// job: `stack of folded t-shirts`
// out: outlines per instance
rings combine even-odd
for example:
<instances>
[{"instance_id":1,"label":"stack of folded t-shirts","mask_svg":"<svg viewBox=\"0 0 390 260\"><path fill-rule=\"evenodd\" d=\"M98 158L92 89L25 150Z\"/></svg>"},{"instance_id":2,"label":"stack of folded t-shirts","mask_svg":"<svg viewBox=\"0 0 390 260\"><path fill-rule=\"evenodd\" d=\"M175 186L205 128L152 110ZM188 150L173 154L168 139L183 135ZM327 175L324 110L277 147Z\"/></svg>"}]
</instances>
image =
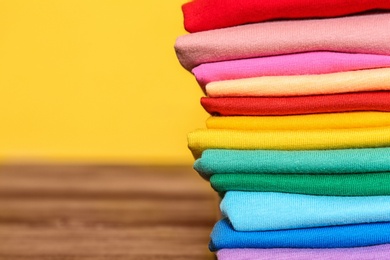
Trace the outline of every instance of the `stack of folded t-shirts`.
<instances>
[{"instance_id":1,"label":"stack of folded t-shirts","mask_svg":"<svg viewBox=\"0 0 390 260\"><path fill-rule=\"evenodd\" d=\"M270 1L248 0L196 0L183 5L185 27L191 34L179 37L174 45L182 66L192 72L207 96L201 99L201 104L212 116L206 121L207 129L194 131L188 135L189 146L196 160L194 167L223 198L220 207L224 218L216 224L211 235L210 249L217 252L218 259L390 259L390 12L390 1L386 0L278 0Z\"/></svg>"}]
</instances>

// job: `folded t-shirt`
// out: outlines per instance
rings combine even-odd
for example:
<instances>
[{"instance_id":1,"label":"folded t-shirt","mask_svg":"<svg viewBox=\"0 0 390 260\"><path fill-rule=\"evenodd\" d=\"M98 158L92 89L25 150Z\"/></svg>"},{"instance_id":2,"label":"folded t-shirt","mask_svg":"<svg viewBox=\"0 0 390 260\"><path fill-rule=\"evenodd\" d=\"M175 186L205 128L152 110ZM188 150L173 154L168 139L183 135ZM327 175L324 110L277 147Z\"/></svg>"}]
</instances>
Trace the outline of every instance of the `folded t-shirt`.
<instances>
[{"instance_id":1,"label":"folded t-shirt","mask_svg":"<svg viewBox=\"0 0 390 260\"><path fill-rule=\"evenodd\" d=\"M369 246L390 243L390 222L377 223L361 224L311 228L283 230L275 231L253 231L249 232L235 231L227 219L224 219L216 223L211 234L211 240L209 245L210 251L215 251L226 248L345 248Z\"/></svg>"},{"instance_id":2,"label":"folded t-shirt","mask_svg":"<svg viewBox=\"0 0 390 260\"><path fill-rule=\"evenodd\" d=\"M195 158L199 158L204 150L211 149L226 149L249 150L315 150L363 148L386 147L390 145L390 127L373 127L371 128L336 129L304 130L262 130L254 131L215 129L205 129L197 130L188 134L188 146Z\"/></svg>"},{"instance_id":3,"label":"folded t-shirt","mask_svg":"<svg viewBox=\"0 0 390 260\"><path fill-rule=\"evenodd\" d=\"M267 192L258 192L228 191L224 196L220 206L222 214L228 218L235 230L240 231L262 231L292 229L330 226L367 223L380 222L390 222L390 196L357 196L353 197L339 196L319 196L287 193Z\"/></svg>"},{"instance_id":4,"label":"folded t-shirt","mask_svg":"<svg viewBox=\"0 0 390 260\"><path fill-rule=\"evenodd\" d=\"M213 115L231 116L238 115L256 116L267 115L297 115L323 113L349 112L356 111L377 111L390 112L390 91L377 91L375 92L361 92L323 95L303 96L279 97L239 97L215 98L201 97L201 104L207 112Z\"/></svg>"},{"instance_id":5,"label":"folded t-shirt","mask_svg":"<svg viewBox=\"0 0 390 260\"><path fill-rule=\"evenodd\" d=\"M219 116L209 117L206 121L206 126L210 129L226 129L249 130L288 130L319 129L345 129L352 128L373 127L390 126L390 113L382 112L351 112L347 113L332 113L316 114L302 115L280 116L240 116L218 117Z\"/></svg>"},{"instance_id":6,"label":"folded t-shirt","mask_svg":"<svg viewBox=\"0 0 390 260\"><path fill-rule=\"evenodd\" d=\"M301 194L329 196L373 196L390 195L390 172L385 172L381 173L370 173L348 174L321 175L305 174L240 174L236 173L232 174L215 174L210 177L210 183L213 188L222 195L225 192L234 191L269 192L277 192Z\"/></svg>"},{"instance_id":7,"label":"folded t-shirt","mask_svg":"<svg viewBox=\"0 0 390 260\"><path fill-rule=\"evenodd\" d=\"M293 96L316 95L369 91L373 91L390 90L390 68L373 69L352 71L313 75L277 76L269 76L241 79L211 82L206 86L206 92L209 97L244 97L267 96Z\"/></svg>"},{"instance_id":8,"label":"folded t-shirt","mask_svg":"<svg viewBox=\"0 0 390 260\"><path fill-rule=\"evenodd\" d=\"M306 75L332 73L344 71L352 71L356 70L389 67L390 65L390 56L383 55L363 54L328 52L312 52L292 54L265 57L225 61L210 63L205 63L195 67L192 71L197 80L202 87L211 82L218 81L267 76Z\"/></svg>"},{"instance_id":9,"label":"folded t-shirt","mask_svg":"<svg viewBox=\"0 0 390 260\"><path fill-rule=\"evenodd\" d=\"M316 51L329 51L351 53L360 53L390 55L390 45L388 44L390 37L390 13L384 14L372 14L338 18L272 22L252 24L196 33L185 35L178 38L175 44L176 54L184 68L190 71L195 67L204 63L286 54Z\"/></svg>"},{"instance_id":10,"label":"folded t-shirt","mask_svg":"<svg viewBox=\"0 0 390 260\"><path fill-rule=\"evenodd\" d=\"M331 150L309 150L293 151L271 150L241 150L219 149L210 149L203 152L202 157L195 162L194 167L204 179L208 179L215 174L314 174L328 175L339 174L366 173L385 172L390 172L390 147L384 147L382 148L371 148Z\"/></svg>"},{"instance_id":11,"label":"folded t-shirt","mask_svg":"<svg viewBox=\"0 0 390 260\"><path fill-rule=\"evenodd\" d=\"M217 252L216 253L218 260L315 260L319 259L324 260L377 260L385 260L389 258L390 252L390 244L384 244L382 245L370 246L366 247L344 248L333 248L329 249L325 248L319 249L306 249L286 248L264 249L256 248L258 249L222 249Z\"/></svg>"},{"instance_id":12,"label":"folded t-shirt","mask_svg":"<svg viewBox=\"0 0 390 260\"><path fill-rule=\"evenodd\" d=\"M355 0L352 4L348 2L339 0L319 0L315 1L307 0L277 0L269 1L247 0L212 0L196 0L186 3L182 7L184 18L184 24L187 31L191 32L195 32L233 26L249 23L278 19L310 18L313 17L329 17L346 15L376 9L390 9L390 3L386 0Z\"/></svg>"}]
</instances>

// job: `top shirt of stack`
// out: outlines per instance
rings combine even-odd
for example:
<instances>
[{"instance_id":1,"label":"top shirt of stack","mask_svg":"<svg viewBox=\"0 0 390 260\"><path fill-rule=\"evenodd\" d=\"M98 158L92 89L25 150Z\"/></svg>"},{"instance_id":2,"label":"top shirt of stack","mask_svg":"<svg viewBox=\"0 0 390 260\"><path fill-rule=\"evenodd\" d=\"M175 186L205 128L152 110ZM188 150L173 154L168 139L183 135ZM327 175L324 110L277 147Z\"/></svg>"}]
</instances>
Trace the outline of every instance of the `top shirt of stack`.
<instances>
[{"instance_id":1,"label":"top shirt of stack","mask_svg":"<svg viewBox=\"0 0 390 260\"><path fill-rule=\"evenodd\" d=\"M194 0L182 6L185 27L188 32L197 32L215 29L230 27L244 24L283 19L317 18L334 17L358 13L373 10L390 10L390 1L386 0L312 0L274 0L270 1L266 0Z\"/></svg>"}]
</instances>

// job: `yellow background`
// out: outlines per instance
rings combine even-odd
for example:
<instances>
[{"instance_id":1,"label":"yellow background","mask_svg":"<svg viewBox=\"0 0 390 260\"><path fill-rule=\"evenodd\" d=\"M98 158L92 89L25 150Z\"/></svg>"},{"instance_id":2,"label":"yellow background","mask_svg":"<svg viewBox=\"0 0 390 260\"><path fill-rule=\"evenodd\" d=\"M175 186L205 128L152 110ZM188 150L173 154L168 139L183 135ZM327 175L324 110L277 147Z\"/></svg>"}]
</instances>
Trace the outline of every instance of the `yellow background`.
<instances>
[{"instance_id":1,"label":"yellow background","mask_svg":"<svg viewBox=\"0 0 390 260\"><path fill-rule=\"evenodd\" d=\"M181 68L175 56L173 46L177 36L184 34L181 6L186 1L172 0L167 1L91 0L0 0L0 161L5 162L79 162L177 164L193 163L193 159L187 148L186 134L193 129L203 127L207 116L199 104L199 99L202 94L192 75Z\"/></svg>"}]
</instances>

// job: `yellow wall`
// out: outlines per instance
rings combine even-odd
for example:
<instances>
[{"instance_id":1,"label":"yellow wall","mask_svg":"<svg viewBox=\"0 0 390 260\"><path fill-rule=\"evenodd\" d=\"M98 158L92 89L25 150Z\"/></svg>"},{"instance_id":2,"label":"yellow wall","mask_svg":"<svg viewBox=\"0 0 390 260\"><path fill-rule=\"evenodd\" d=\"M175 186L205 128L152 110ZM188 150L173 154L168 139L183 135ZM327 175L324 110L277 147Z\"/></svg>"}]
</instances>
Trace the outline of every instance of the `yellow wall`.
<instances>
[{"instance_id":1,"label":"yellow wall","mask_svg":"<svg viewBox=\"0 0 390 260\"><path fill-rule=\"evenodd\" d=\"M182 23L181 5L186 0L144 0L140 1L128 0L0 0L0 158L1 162L24 161L66 162L153 163L193 163L186 141L186 134L193 129L203 127L207 116L199 104L199 99L202 94L191 74L181 68L175 56L173 47L176 37L185 33Z\"/></svg>"}]
</instances>

